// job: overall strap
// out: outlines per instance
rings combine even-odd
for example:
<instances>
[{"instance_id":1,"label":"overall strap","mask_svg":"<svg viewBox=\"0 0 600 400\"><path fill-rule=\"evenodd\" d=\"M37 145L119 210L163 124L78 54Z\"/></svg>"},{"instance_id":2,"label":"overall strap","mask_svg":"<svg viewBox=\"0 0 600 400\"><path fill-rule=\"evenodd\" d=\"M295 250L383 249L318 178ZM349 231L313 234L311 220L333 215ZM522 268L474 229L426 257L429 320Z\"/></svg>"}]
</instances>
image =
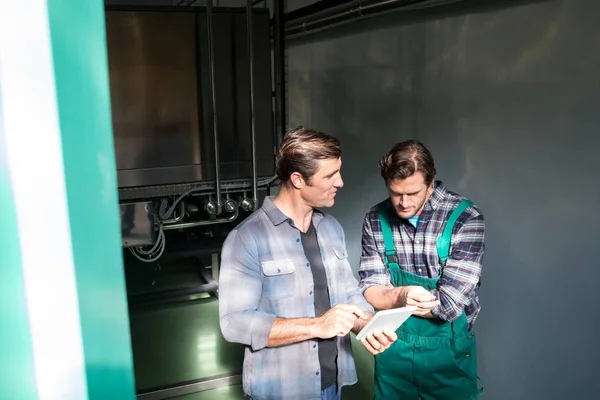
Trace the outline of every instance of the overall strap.
<instances>
[{"instance_id":1,"label":"overall strap","mask_svg":"<svg viewBox=\"0 0 600 400\"><path fill-rule=\"evenodd\" d=\"M383 237L385 248L385 262L387 266L390 263L397 263L398 261L396 252L394 244L393 236L388 214L388 210L386 202L382 202L378 208L379 216Z\"/></svg>"},{"instance_id":2,"label":"overall strap","mask_svg":"<svg viewBox=\"0 0 600 400\"><path fill-rule=\"evenodd\" d=\"M449 256L452 232L455 224L459 216L469 207L473 205L472 201L466 199L461 201L458 206L454 209L449 218L445 226L442 234L436 241L437 252L442 264L446 262ZM387 251L387 244L386 249Z\"/></svg>"}]
</instances>

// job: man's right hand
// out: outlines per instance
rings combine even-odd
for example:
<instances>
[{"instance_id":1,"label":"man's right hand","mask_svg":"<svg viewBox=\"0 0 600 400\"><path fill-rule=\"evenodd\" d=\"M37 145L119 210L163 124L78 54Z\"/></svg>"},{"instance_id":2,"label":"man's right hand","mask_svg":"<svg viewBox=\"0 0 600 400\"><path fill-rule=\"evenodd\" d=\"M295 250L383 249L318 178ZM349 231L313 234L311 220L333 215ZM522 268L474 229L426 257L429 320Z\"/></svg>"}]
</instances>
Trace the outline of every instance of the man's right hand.
<instances>
[{"instance_id":1,"label":"man's right hand","mask_svg":"<svg viewBox=\"0 0 600 400\"><path fill-rule=\"evenodd\" d=\"M315 318L314 332L314 336L323 339L328 339L337 336L344 336L350 332L358 318L366 318L365 312L355 305L345 304L338 304L332 308L320 317Z\"/></svg>"},{"instance_id":2,"label":"man's right hand","mask_svg":"<svg viewBox=\"0 0 600 400\"><path fill-rule=\"evenodd\" d=\"M413 306L417 306L417 310L413 314L419 316L424 316L429 314L431 310L439 305L440 301L436 299L434 295L421 286L402 286L394 289L396 292L396 307Z\"/></svg>"}]
</instances>

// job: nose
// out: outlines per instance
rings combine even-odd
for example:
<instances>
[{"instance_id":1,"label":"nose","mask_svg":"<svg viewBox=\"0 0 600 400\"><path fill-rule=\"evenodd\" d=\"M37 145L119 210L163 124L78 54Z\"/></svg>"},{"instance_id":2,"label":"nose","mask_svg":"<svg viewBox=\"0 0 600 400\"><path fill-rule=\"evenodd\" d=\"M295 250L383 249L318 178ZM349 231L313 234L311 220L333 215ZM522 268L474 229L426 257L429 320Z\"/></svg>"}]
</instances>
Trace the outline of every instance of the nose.
<instances>
[{"instance_id":1,"label":"nose","mask_svg":"<svg viewBox=\"0 0 600 400\"><path fill-rule=\"evenodd\" d=\"M340 175L338 180L335 182L334 186L337 188L342 188L344 185L344 183L342 179L341 175Z\"/></svg>"},{"instance_id":2,"label":"nose","mask_svg":"<svg viewBox=\"0 0 600 400\"><path fill-rule=\"evenodd\" d=\"M398 205L403 208L405 208L406 202L405 203L406 197L404 195L400 195L398 198Z\"/></svg>"}]
</instances>

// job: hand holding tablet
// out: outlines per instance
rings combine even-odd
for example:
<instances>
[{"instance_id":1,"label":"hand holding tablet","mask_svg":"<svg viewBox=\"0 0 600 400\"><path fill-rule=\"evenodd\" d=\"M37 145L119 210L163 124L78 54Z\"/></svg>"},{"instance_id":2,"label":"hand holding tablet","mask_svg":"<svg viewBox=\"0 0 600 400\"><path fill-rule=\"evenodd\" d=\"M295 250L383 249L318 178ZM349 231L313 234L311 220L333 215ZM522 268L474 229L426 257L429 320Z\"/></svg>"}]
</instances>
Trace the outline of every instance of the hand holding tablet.
<instances>
[{"instance_id":1,"label":"hand holding tablet","mask_svg":"<svg viewBox=\"0 0 600 400\"><path fill-rule=\"evenodd\" d=\"M360 341L366 338L371 333L379 331L380 332L386 330L394 332L417 310L417 306L407 306L404 307L381 311L377 312L372 318L357 335L356 339Z\"/></svg>"}]
</instances>

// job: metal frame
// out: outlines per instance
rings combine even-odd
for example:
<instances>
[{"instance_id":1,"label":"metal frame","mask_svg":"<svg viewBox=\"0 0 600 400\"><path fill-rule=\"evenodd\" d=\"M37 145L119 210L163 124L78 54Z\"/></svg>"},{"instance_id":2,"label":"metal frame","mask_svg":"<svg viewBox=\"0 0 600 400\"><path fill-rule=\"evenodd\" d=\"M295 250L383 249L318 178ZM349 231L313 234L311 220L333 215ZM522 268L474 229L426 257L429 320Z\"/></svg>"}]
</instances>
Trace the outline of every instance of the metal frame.
<instances>
[{"instance_id":1,"label":"metal frame","mask_svg":"<svg viewBox=\"0 0 600 400\"><path fill-rule=\"evenodd\" d=\"M207 0L206 10L207 24L207 29L208 33L207 38L210 73L209 74L209 85L211 93L210 107L212 112L213 138L214 142L215 180L215 192L216 198L215 203L216 211L216 215L220 215L222 210L221 195L220 162L218 130L217 105L216 103L215 78L214 46L213 29L213 0Z\"/></svg>"},{"instance_id":2,"label":"metal frame","mask_svg":"<svg viewBox=\"0 0 600 400\"><path fill-rule=\"evenodd\" d=\"M215 115L219 109L219 118L221 118L221 107L224 111L228 108L214 103L221 102L218 89L220 86L219 69L215 70L216 66L214 61L218 61L219 53L216 19L219 15L228 14L234 15L247 14L245 7L229 7L213 8L214 1L204 3L208 7L182 6L146 6L124 5L106 5L104 9L108 12L122 11L149 12L188 13L195 14L197 19L201 18L207 20L199 22L207 26L201 29L209 34L199 39L203 49L207 48L208 52L206 56L210 65L205 73L208 95L202 109L202 102L199 102L198 116L202 119L200 125L206 125L204 133L208 141L213 142L209 147L208 142L202 146L203 151L210 151L210 157L202 156L207 160L214 156L213 160L202 164L177 166L177 170L184 178L179 179L177 183L185 184L210 182L215 196L210 200L214 202L216 214L220 214L221 208L225 206L219 207L224 201L221 196L225 181L223 178L232 178L237 180L235 168L246 168L241 161L239 166L234 165L239 162L228 162L223 163L224 151L223 143L230 140L228 130L222 132L225 126L221 127L225 122L219 121L218 127ZM250 76L254 78L250 85L255 92L256 96L251 95L250 100L260 96L261 101L272 101L266 98L266 90L272 91L270 78L262 72L258 72L251 64L256 64L256 56L267 57L265 51L265 44L262 40L258 43L253 45L249 50L251 60L250 67L254 72ZM156 172L161 174L160 180L153 182L133 182L135 177L133 172L125 170L118 170L118 176L122 181L120 189L133 189L127 191L130 199L140 199L140 197L129 193L136 191L146 191L150 187L156 187L166 185L171 186L168 177L168 169L160 167ZM272 139L260 134L262 125L269 124L269 131L273 131L272 108L267 112L267 107L256 107L257 112L252 114L256 121L249 143L254 148L261 149L261 140L271 143ZM252 151L252 160L242 161L253 168L253 177L245 179L251 185L257 186L261 176L273 174L273 161L271 157L266 158L262 151ZM251 23L260 17L261 26L255 26L251 33L255 32L259 27L263 33L265 18L269 13L267 9L261 8L252 9ZM206 174L211 176L209 182L206 178L200 178L199 173L194 168L208 168ZM149 168L135 168L146 173ZM244 130L248 127L247 123L242 123ZM269 88L263 86L268 84L264 79L268 79ZM202 89L198 89L198 95L200 96ZM242 103L247 103L246 99L241 99ZM239 104L237 108L247 106ZM255 109L252 103L249 108ZM198 86L202 84L198 79ZM255 52L261 49L260 54ZM202 13L207 14L202 18ZM239 59L240 53L235 59ZM262 158L257 156L261 154ZM256 136L255 140L251 139Z\"/></svg>"},{"instance_id":3,"label":"metal frame","mask_svg":"<svg viewBox=\"0 0 600 400\"><path fill-rule=\"evenodd\" d=\"M248 48L249 70L250 94L251 143L252 163L252 190L253 188L252 206L253 210L257 210L258 200L257 190L258 186L257 180L256 137L254 91L254 65L253 22L253 7L252 0L247 0L246 12L247 28L247 44Z\"/></svg>"},{"instance_id":4,"label":"metal frame","mask_svg":"<svg viewBox=\"0 0 600 400\"><path fill-rule=\"evenodd\" d=\"M154 186L123 188L119 188L119 197L121 201L128 200L133 200L169 196L180 195L186 192L209 192L215 189L213 182L206 182L204 183L177 184ZM223 181L221 185L223 193L239 192L249 189L251 186L247 179L241 179L239 180L233 180ZM259 188L270 186L278 178L275 176L259 178L258 185Z\"/></svg>"},{"instance_id":5,"label":"metal frame","mask_svg":"<svg viewBox=\"0 0 600 400\"><path fill-rule=\"evenodd\" d=\"M128 296L128 299L131 304L137 304L152 301L163 300L177 297L208 293L212 296L218 297L218 283L214 278L212 268L206 268L199 258L195 257L198 263L200 277L207 283L196 286L185 288L171 289L147 293L132 295Z\"/></svg>"},{"instance_id":6,"label":"metal frame","mask_svg":"<svg viewBox=\"0 0 600 400\"><path fill-rule=\"evenodd\" d=\"M169 386L153 389L140 393L136 397L137 400L159 400L166 399L193 393L203 391L239 384L242 382L242 377L240 373L234 374L226 374L195 380L185 382L176 386Z\"/></svg>"},{"instance_id":7,"label":"metal frame","mask_svg":"<svg viewBox=\"0 0 600 400\"><path fill-rule=\"evenodd\" d=\"M286 115L287 115L286 98L286 75L285 70L286 66L285 47L285 14L286 0L276 0L274 4L273 27L274 71L275 88L274 92L275 108L275 126L276 138L275 142L278 149L285 133L287 124Z\"/></svg>"}]
</instances>

